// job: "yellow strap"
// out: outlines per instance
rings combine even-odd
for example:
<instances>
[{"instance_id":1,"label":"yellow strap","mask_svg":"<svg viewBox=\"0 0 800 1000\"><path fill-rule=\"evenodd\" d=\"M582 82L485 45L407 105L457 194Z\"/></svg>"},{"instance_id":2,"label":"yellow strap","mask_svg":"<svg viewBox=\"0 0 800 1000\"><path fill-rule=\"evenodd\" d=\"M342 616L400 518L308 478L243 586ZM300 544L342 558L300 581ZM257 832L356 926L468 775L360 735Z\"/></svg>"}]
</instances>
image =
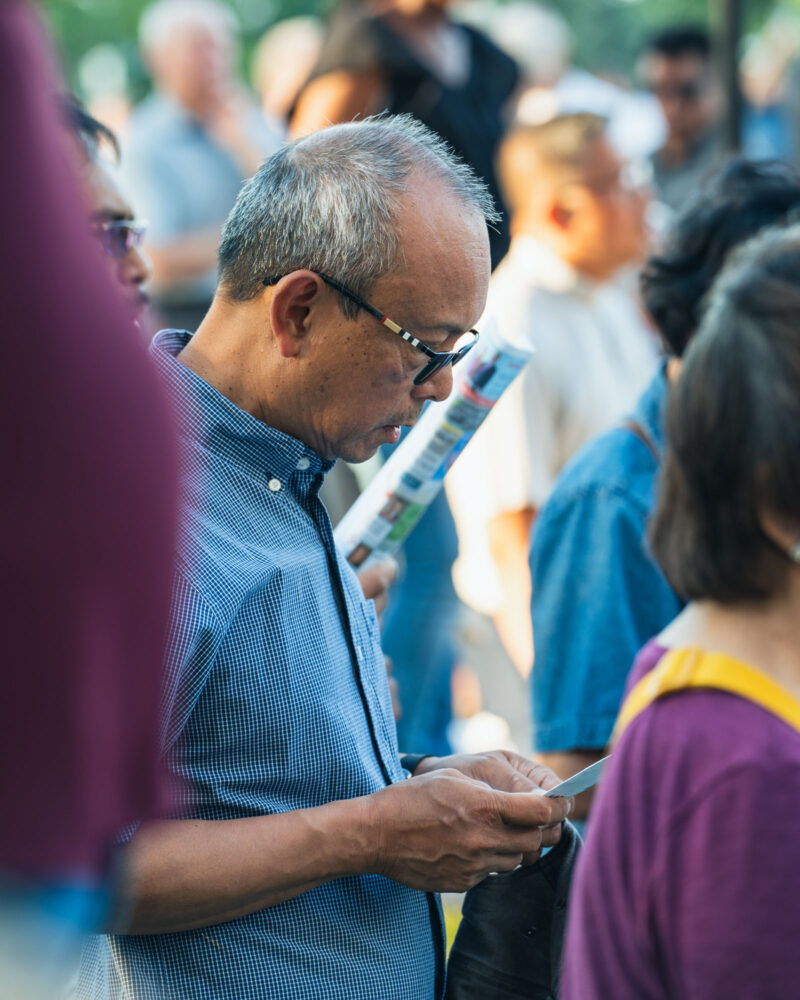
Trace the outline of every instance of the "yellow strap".
<instances>
[{"instance_id":1,"label":"yellow strap","mask_svg":"<svg viewBox=\"0 0 800 1000\"><path fill-rule=\"evenodd\" d=\"M633 719L658 698L688 688L709 688L727 691L758 704L800 732L800 702L789 691L762 672L725 654L709 652L696 648L672 649L662 657L657 666L638 682L631 691L622 706L612 736L613 743Z\"/></svg>"}]
</instances>

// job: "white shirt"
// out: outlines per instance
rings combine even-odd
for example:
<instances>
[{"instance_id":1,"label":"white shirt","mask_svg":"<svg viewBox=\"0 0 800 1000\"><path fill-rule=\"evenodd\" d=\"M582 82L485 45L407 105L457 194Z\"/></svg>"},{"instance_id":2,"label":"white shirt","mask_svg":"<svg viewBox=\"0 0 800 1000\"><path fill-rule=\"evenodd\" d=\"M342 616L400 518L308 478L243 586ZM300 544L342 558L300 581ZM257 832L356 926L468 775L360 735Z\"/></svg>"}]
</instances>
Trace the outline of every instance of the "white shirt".
<instances>
[{"instance_id":1,"label":"white shirt","mask_svg":"<svg viewBox=\"0 0 800 1000\"><path fill-rule=\"evenodd\" d=\"M632 297L611 282L598 283L583 277L531 236L518 236L492 278L483 323L495 322L501 335L511 343L532 346L536 352L522 373L503 395L447 477L447 490L459 534L460 552L455 581L463 599L483 611L495 609L500 585L488 552L487 522L503 512L542 507L566 461L588 440L612 426L629 411L653 374L657 359L656 343Z\"/></svg>"}]
</instances>

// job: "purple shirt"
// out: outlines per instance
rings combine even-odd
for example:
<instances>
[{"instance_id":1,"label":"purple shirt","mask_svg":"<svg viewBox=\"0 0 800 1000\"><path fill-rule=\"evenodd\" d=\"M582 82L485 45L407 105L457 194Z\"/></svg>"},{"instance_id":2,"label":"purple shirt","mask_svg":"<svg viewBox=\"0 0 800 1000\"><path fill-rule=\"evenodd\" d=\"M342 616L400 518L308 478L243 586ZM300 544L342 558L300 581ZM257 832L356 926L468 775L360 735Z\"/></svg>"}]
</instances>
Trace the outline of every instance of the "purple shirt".
<instances>
[{"instance_id":1,"label":"purple shirt","mask_svg":"<svg viewBox=\"0 0 800 1000\"><path fill-rule=\"evenodd\" d=\"M695 689L660 699L638 716L623 733L594 806L588 840L574 880L565 950L562 1000L652 1000L668 997L699 1000L797 997L800 986L800 733L748 700L723 692ZM651 641L638 656L629 683L629 688L655 665L666 650Z\"/></svg>"}]
</instances>

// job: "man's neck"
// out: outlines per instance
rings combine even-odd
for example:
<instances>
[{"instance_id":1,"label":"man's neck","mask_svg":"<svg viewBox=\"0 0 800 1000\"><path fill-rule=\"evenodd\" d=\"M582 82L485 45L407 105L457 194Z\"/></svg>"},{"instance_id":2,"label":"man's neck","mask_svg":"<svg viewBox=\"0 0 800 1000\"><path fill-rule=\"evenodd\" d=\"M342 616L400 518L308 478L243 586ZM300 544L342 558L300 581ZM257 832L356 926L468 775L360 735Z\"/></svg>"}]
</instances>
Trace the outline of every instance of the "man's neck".
<instances>
[{"instance_id":1,"label":"man's neck","mask_svg":"<svg viewBox=\"0 0 800 1000\"><path fill-rule=\"evenodd\" d=\"M179 361L241 409L265 424L297 437L297 428L287 426L281 414L285 408L280 407L281 386L278 374L269 372L272 344L268 331L263 330L264 317L246 303L237 303L234 307L218 295L197 331L178 356ZM270 387L269 399L264 387Z\"/></svg>"},{"instance_id":2,"label":"man's neck","mask_svg":"<svg viewBox=\"0 0 800 1000\"><path fill-rule=\"evenodd\" d=\"M690 159L697 149L704 145L711 137L713 130L709 129L693 137L669 136L655 156L662 167L669 169L679 168Z\"/></svg>"},{"instance_id":3,"label":"man's neck","mask_svg":"<svg viewBox=\"0 0 800 1000\"><path fill-rule=\"evenodd\" d=\"M594 283L604 283L613 276L604 265L602 261L590 261L573 252L560 236L547 226L524 220L516 224L513 229L513 236L530 237L534 239L580 278L584 278Z\"/></svg>"}]
</instances>

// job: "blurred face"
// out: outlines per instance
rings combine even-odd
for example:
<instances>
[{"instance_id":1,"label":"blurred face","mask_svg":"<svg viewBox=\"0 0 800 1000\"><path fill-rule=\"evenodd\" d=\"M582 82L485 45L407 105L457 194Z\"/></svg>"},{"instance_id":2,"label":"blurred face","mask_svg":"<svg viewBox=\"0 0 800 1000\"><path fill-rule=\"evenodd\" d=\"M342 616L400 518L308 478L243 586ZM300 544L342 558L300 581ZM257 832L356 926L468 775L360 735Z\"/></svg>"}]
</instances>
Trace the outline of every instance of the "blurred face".
<instances>
[{"instance_id":1,"label":"blurred face","mask_svg":"<svg viewBox=\"0 0 800 1000\"><path fill-rule=\"evenodd\" d=\"M689 143L704 134L715 122L718 114L718 96L708 61L697 55L689 54L673 58L652 54L644 62L644 73L646 84L658 99L666 120L670 137Z\"/></svg>"},{"instance_id":2,"label":"blurred face","mask_svg":"<svg viewBox=\"0 0 800 1000\"><path fill-rule=\"evenodd\" d=\"M443 368L420 387L412 382L426 361L425 356L395 333L383 327L377 319L361 310L353 320L342 315L337 293L326 285L321 300L323 319L313 347L308 383L311 391L305 407L311 424L306 440L321 456L359 462L371 457L382 444L398 442L402 427L414 425L426 400L446 399L452 387L452 367ZM484 308L490 270L488 239L485 221L473 209L464 209L437 185L420 180L401 220L400 234L405 263L376 282L366 297L368 302L436 351L452 351L464 332L475 326Z\"/></svg>"},{"instance_id":3,"label":"blurred face","mask_svg":"<svg viewBox=\"0 0 800 1000\"><path fill-rule=\"evenodd\" d=\"M571 209L566 230L566 247L565 258L579 270L600 279L608 278L625 265L642 261L647 249L647 231L645 220L646 198L642 192L631 187L628 181L624 163L604 137L593 143L580 179L564 197Z\"/></svg>"},{"instance_id":4,"label":"blurred face","mask_svg":"<svg viewBox=\"0 0 800 1000\"><path fill-rule=\"evenodd\" d=\"M202 22L194 23L188 22L173 30L168 43L149 53L149 64L157 84L188 110L200 116L214 110L230 89L236 49L229 31L224 25L214 26Z\"/></svg>"},{"instance_id":5,"label":"blurred face","mask_svg":"<svg viewBox=\"0 0 800 1000\"><path fill-rule=\"evenodd\" d=\"M109 265L121 287L135 318L139 318L148 305L148 298L142 287L150 276L151 266L149 259L140 246L132 245L134 241L130 238L126 241L124 232L117 234L104 230L105 224L134 219L131 207L121 193L109 167L104 163L91 160L86 156L81 172L81 180L88 204L91 220L98 230L98 237L103 243Z\"/></svg>"}]
</instances>

